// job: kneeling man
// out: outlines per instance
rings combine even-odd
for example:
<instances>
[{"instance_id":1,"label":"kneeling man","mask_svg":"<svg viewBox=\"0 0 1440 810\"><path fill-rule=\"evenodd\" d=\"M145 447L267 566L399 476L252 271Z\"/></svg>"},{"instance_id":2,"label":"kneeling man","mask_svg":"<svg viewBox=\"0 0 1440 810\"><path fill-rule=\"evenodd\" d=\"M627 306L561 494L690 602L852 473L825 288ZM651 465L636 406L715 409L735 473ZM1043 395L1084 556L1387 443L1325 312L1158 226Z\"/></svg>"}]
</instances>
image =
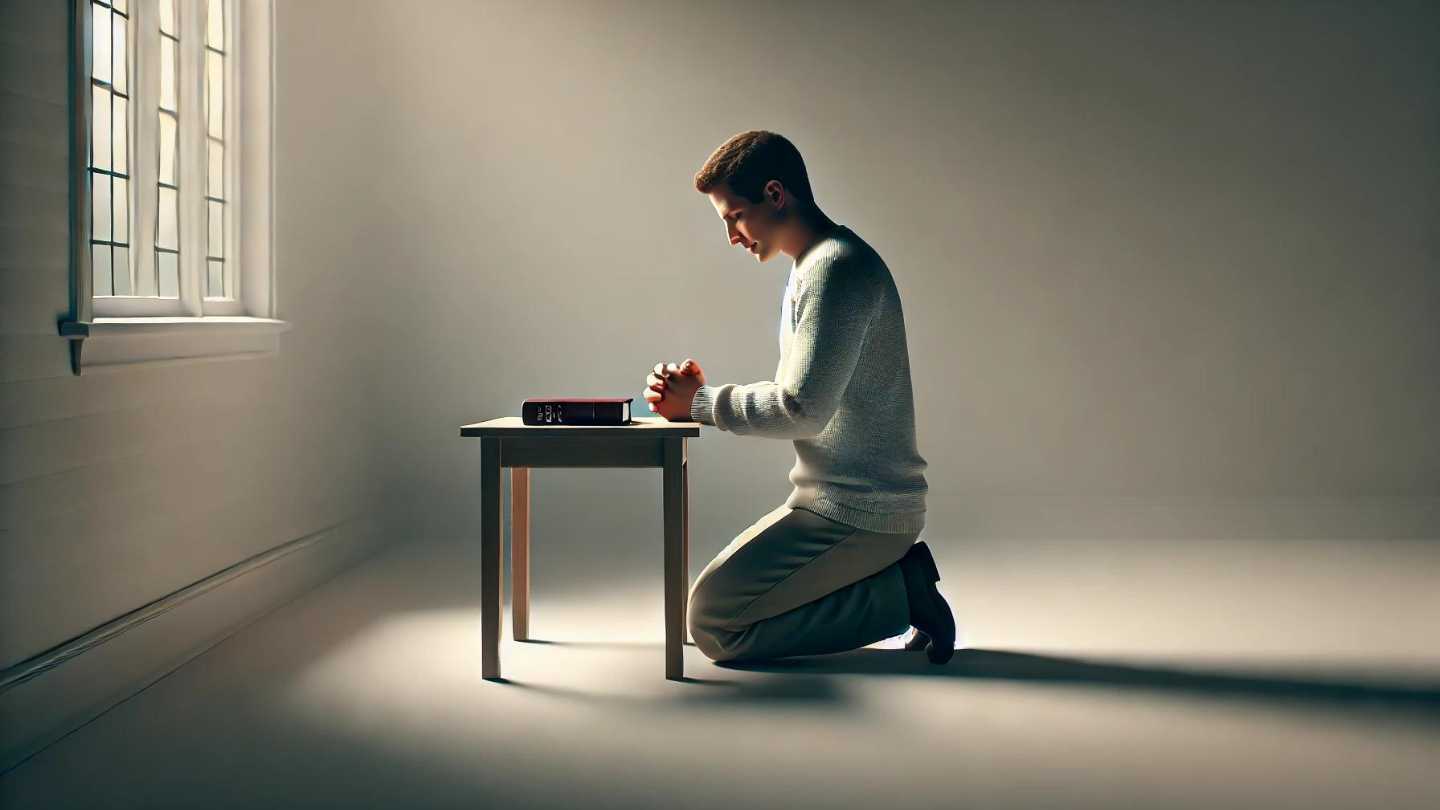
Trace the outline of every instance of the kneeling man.
<instances>
[{"instance_id":1,"label":"kneeling man","mask_svg":"<svg viewBox=\"0 0 1440 810\"><path fill-rule=\"evenodd\" d=\"M763 263L782 253L793 260L782 304L779 363L773 381L711 386L698 362L658 363L648 377L645 396L651 410L670 420L699 422L741 435L793 440L797 459L788 477L795 488L786 501L742 532L703 570L690 592L688 626L700 650L715 661L737 661L845 651L916 628L906 649L925 649L931 661L944 664L953 654L956 627L948 605L934 585L940 577L926 543L916 541L925 524L926 464L916 447L913 398L901 302L891 274L879 255L852 230L829 219L814 202L803 159L790 141L774 132L750 131L736 135L717 148L695 177L695 188L708 197L725 224L727 238Z\"/></svg>"}]
</instances>

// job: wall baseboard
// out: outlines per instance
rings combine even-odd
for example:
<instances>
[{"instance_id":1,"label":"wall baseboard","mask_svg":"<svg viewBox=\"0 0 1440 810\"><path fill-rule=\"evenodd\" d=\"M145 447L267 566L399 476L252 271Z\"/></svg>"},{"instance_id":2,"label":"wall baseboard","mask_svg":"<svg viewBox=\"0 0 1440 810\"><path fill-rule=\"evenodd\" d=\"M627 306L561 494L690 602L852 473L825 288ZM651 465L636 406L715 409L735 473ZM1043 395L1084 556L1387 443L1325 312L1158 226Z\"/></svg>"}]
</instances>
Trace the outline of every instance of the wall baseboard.
<instances>
[{"instance_id":1,"label":"wall baseboard","mask_svg":"<svg viewBox=\"0 0 1440 810\"><path fill-rule=\"evenodd\" d=\"M379 550L385 536L376 517L361 516L293 540L235 564L16 665L0 673L0 774L10 771L44 749L185 664L266 613L294 599Z\"/></svg>"}]
</instances>

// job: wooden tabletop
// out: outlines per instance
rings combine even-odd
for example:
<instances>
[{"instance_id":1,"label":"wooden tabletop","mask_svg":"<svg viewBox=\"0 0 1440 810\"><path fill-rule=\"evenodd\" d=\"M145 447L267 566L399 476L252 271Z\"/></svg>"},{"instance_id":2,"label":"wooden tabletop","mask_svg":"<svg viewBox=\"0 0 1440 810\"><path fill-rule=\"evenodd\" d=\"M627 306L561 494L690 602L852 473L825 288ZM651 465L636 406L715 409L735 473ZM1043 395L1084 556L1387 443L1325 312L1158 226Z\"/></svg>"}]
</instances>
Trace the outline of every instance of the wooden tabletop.
<instances>
[{"instance_id":1,"label":"wooden tabletop","mask_svg":"<svg viewBox=\"0 0 1440 810\"><path fill-rule=\"evenodd\" d=\"M609 426L524 425L519 416L509 416L461 426L461 437L548 437L605 436L618 438L630 436L661 437L698 437L702 423L669 421L661 417L640 417L633 419L629 425Z\"/></svg>"}]
</instances>

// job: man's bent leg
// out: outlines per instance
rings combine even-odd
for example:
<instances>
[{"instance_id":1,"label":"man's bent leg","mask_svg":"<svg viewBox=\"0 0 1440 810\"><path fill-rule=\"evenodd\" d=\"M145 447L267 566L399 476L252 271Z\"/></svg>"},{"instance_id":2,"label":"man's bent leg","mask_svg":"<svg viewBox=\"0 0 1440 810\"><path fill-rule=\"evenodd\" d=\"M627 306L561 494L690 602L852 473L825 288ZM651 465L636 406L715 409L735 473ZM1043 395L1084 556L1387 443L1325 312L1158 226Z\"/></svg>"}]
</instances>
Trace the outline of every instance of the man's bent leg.
<instances>
[{"instance_id":1,"label":"man's bent leg","mask_svg":"<svg viewBox=\"0 0 1440 810\"><path fill-rule=\"evenodd\" d=\"M904 580L895 564L913 543L919 533L891 534L862 531L803 510L781 508L772 511L734 540L701 574L692 590L689 614L692 635L701 651L714 660L756 659L844 651L901 633L910 625Z\"/></svg>"},{"instance_id":2,"label":"man's bent leg","mask_svg":"<svg viewBox=\"0 0 1440 810\"><path fill-rule=\"evenodd\" d=\"M710 656L717 661L759 660L789 656L824 654L851 650L904 632L910 624L904 583L897 565L892 564L889 568L821 598L780 615L756 622L739 631L719 630L713 636L719 642L716 656Z\"/></svg>"}]
</instances>

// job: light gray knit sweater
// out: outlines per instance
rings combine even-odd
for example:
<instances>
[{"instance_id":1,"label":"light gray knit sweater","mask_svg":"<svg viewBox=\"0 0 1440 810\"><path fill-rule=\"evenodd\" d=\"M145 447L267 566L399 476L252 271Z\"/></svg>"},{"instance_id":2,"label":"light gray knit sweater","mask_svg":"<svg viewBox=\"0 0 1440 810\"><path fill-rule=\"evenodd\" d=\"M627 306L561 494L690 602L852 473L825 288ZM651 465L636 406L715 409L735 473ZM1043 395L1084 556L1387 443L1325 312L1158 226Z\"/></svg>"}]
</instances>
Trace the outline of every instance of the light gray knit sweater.
<instances>
[{"instance_id":1,"label":"light gray knit sweater","mask_svg":"<svg viewBox=\"0 0 1440 810\"><path fill-rule=\"evenodd\" d=\"M691 419L742 435L793 439L797 460L788 477L795 488L785 503L861 529L880 532L919 532L925 524L926 462L917 452L913 398L901 302L891 274L878 253L846 227L840 226L801 256L792 268L784 302L780 338L781 354L774 381L699 387L690 411Z\"/></svg>"}]
</instances>

